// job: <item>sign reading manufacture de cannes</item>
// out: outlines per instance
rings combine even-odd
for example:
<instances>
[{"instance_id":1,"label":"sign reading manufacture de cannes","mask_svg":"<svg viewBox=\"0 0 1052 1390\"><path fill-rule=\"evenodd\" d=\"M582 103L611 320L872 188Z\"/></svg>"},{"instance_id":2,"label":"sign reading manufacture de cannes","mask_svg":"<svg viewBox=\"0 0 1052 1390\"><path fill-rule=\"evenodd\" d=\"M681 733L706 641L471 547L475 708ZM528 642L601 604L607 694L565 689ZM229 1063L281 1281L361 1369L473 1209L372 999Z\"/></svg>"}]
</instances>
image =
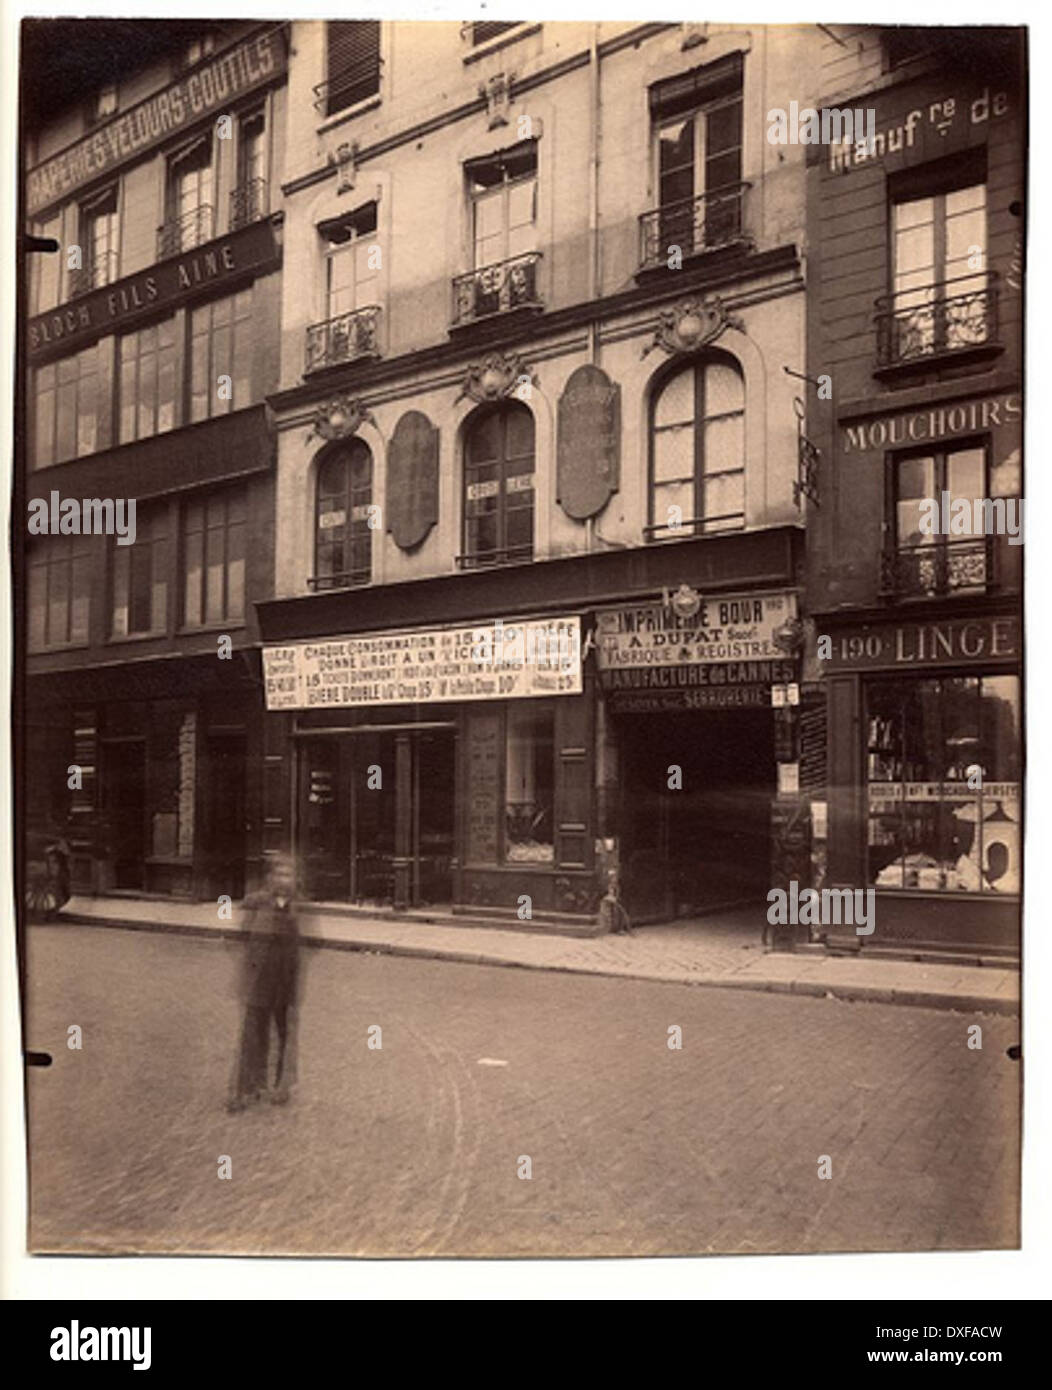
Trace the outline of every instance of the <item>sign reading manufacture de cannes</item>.
<instances>
[{"instance_id":1,"label":"sign reading manufacture de cannes","mask_svg":"<svg viewBox=\"0 0 1052 1390\"><path fill-rule=\"evenodd\" d=\"M211 112L225 111L237 97L280 76L285 67L285 46L278 30L263 31L220 53L156 95L148 98L27 172L27 212L31 217L132 157L144 153Z\"/></svg>"},{"instance_id":2,"label":"sign reading manufacture de cannes","mask_svg":"<svg viewBox=\"0 0 1052 1390\"><path fill-rule=\"evenodd\" d=\"M490 625L379 633L268 647L263 652L267 709L285 710L549 696L582 693L580 626L579 615L547 621L500 620Z\"/></svg>"}]
</instances>

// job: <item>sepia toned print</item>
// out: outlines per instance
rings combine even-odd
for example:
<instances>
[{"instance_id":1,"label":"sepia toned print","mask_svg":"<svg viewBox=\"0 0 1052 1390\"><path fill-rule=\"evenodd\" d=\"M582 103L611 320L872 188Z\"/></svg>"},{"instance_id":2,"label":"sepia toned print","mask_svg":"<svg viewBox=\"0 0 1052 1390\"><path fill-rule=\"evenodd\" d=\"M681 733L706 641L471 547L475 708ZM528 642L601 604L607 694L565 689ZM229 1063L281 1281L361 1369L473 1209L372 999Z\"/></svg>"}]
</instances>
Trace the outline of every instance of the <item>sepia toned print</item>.
<instances>
[{"instance_id":1,"label":"sepia toned print","mask_svg":"<svg viewBox=\"0 0 1052 1390\"><path fill-rule=\"evenodd\" d=\"M1005 1249L1019 1246L1022 821L1023 282L1027 117L1026 30L841 24L361 20L31 20L22 25L22 273L14 546L19 682L15 708L25 1047L48 1065L28 1069L30 1251L504 1257Z\"/></svg>"}]
</instances>

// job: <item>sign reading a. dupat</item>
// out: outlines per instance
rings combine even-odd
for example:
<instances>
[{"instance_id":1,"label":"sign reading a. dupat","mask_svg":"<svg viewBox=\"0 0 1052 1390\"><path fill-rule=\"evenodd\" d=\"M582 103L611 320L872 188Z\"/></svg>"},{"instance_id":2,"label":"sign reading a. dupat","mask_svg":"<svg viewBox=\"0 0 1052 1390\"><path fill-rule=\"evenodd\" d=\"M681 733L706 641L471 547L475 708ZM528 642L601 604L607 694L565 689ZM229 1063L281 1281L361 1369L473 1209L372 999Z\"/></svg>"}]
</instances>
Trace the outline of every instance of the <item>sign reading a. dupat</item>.
<instances>
[{"instance_id":1,"label":"sign reading a. dupat","mask_svg":"<svg viewBox=\"0 0 1052 1390\"><path fill-rule=\"evenodd\" d=\"M244 94L281 76L286 66L285 43L278 28L251 37L221 53L155 95L149 97L29 171L26 186L27 213L31 218L133 157L145 153L212 112L219 113Z\"/></svg>"}]
</instances>

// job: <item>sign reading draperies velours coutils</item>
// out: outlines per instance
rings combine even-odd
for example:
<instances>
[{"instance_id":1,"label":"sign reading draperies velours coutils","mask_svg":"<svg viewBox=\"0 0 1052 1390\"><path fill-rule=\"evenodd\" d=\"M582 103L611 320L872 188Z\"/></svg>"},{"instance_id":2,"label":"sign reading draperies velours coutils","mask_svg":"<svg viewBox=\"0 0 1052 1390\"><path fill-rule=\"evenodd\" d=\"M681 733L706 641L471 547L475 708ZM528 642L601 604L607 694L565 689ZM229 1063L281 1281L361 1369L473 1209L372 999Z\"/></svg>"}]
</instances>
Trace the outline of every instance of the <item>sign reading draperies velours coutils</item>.
<instances>
[{"instance_id":1,"label":"sign reading draperies velours coutils","mask_svg":"<svg viewBox=\"0 0 1052 1390\"><path fill-rule=\"evenodd\" d=\"M582 521L598 514L619 485L620 441L620 388L598 367L586 364L577 368L569 378L558 403L557 472L558 503L569 517Z\"/></svg>"},{"instance_id":2,"label":"sign reading draperies velours coutils","mask_svg":"<svg viewBox=\"0 0 1052 1390\"><path fill-rule=\"evenodd\" d=\"M403 414L397 423L388 450L387 473L387 508L388 530L399 549L408 551L420 544L437 521L439 492L439 431L422 412L413 410Z\"/></svg>"},{"instance_id":3,"label":"sign reading draperies velours coutils","mask_svg":"<svg viewBox=\"0 0 1052 1390\"><path fill-rule=\"evenodd\" d=\"M543 620L499 620L489 624L366 634L264 648L263 656L267 709L272 710L306 709L551 696L582 693L580 616Z\"/></svg>"},{"instance_id":4,"label":"sign reading draperies velours coutils","mask_svg":"<svg viewBox=\"0 0 1052 1390\"><path fill-rule=\"evenodd\" d=\"M112 332L121 331L175 307L212 287L233 286L251 276L260 275L278 266L280 253L272 225L264 220L218 240L155 265L149 271L130 276L29 320L27 327L27 355L34 366Z\"/></svg>"},{"instance_id":5,"label":"sign reading draperies velours coutils","mask_svg":"<svg viewBox=\"0 0 1052 1390\"><path fill-rule=\"evenodd\" d=\"M222 113L239 97L282 76L286 65L285 43L279 29L258 33L214 56L160 92L134 106L27 172L26 212L32 217L135 157L144 154L213 112Z\"/></svg>"}]
</instances>

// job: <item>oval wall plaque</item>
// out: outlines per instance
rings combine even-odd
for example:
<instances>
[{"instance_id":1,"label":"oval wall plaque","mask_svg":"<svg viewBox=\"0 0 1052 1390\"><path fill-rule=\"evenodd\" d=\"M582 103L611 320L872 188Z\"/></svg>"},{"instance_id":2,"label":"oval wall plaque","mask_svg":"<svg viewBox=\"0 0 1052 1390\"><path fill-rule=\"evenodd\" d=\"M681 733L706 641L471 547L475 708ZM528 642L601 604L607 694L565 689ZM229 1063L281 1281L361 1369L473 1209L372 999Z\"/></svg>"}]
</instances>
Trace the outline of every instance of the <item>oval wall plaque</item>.
<instances>
[{"instance_id":1,"label":"oval wall plaque","mask_svg":"<svg viewBox=\"0 0 1052 1390\"><path fill-rule=\"evenodd\" d=\"M619 486L620 442L620 386L612 382L603 370L590 364L577 367L567 382L558 404L557 469L557 500L567 515L579 521L599 513Z\"/></svg>"}]
</instances>

